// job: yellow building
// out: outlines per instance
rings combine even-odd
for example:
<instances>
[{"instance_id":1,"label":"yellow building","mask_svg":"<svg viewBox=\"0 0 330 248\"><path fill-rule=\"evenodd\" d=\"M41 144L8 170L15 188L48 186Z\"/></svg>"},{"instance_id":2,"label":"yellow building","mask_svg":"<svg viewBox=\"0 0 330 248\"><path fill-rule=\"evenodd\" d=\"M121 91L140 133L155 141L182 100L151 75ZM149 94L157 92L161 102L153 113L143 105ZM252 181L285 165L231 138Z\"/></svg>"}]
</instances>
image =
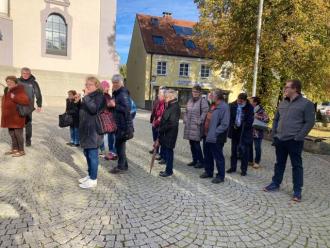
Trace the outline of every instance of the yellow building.
<instances>
[{"instance_id":1,"label":"yellow building","mask_svg":"<svg viewBox=\"0 0 330 248\"><path fill-rule=\"evenodd\" d=\"M83 87L86 75L93 74L105 79L110 79L114 73L118 72L119 59L115 50L116 0L0 0L0 79L2 83L7 75L14 75L19 76L21 67L27 67L31 68L38 81L42 91L45 105L63 105L68 90L74 89L80 91ZM0 89L0 94L4 91Z\"/></svg>"},{"instance_id":2,"label":"yellow building","mask_svg":"<svg viewBox=\"0 0 330 248\"><path fill-rule=\"evenodd\" d=\"M213 70L210 65L212 60L207 57L207 52L196 45L192 39L195 22L173 19L171 13L163 13L162 17L137 14L135 22L127 64L127 80L126 84L133 98L139 107L146 108L150 108L150 103L157 93L159 86L164 86L175 89L179 92L179 101L181 106L184 106L190 97L192 87L197 84L201 85L205 92L213 88L220 88L227 91L228 95L229 101L235 100L237 96L242 90L242 84L234 84L232 78L230 71L231 63L225 63L220 70Z\"/></svg>"}]
</instances>

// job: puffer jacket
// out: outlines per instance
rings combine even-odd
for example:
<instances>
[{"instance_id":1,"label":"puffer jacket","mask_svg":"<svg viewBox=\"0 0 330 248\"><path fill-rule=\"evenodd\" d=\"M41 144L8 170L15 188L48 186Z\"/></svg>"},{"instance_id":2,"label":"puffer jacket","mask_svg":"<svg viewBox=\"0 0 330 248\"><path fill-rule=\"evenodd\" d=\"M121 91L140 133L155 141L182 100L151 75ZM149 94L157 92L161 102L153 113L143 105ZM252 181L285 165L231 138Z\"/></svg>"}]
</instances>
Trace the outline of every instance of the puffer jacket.
<instances>
[{"instance_id":1,"label":"puffer jacket","mask_svg":"<svg viewBox=\"0 0 330 248\"><path fill-rule=\"evenodd\" d=\"M204 135L203 131L204 129L204 122L208 112L209 108L207 100L201 97L197 100L190 99L187 104L186 111L186 112L184 116L184 139L189 140L196 141L200 141Z\"/></svg>"},{"instance_id":2,"label":"puffer jacket","mask_svg":"<svg viewBox=\"0 0 330 248\"><path fill-rule=\"evenodd\" d=\"M99 91L96 91L90 94L83 97L81 104L79 115L79 124L80 144L83 149L87 149L98 148L103 142L103 135L98 135L96 127L96 120L98 112L105 107L105 102L104 98L103 93Z\"/></svg>"}]
</instances>

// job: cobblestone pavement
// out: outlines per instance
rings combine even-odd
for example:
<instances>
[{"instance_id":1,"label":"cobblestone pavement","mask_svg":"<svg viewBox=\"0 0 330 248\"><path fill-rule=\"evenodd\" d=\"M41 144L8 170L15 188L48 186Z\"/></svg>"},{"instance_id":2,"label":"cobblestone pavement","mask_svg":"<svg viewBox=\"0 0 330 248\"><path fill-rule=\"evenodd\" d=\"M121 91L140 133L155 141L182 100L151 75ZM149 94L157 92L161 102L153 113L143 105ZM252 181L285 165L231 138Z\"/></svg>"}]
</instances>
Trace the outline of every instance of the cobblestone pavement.
<instances>
[{"instance_id":1,"label":"cobblestone pavement","mask_svg":"<svg viewBox=\"0 0 330 248\"><path fill-rule=\"evenodd\" d=\"M6 130L0 130L0 247L243 247L272 247L276 248L289 247L313 248L330 247L330 159L326 156L322 157L304 153L305 171L305 186L302 203L296 204L291 203L291 173L289 164L281 191L276 193L264 193L260 189L271 180L274 160L274 151L268 142L264 142L263 168L257 170L249 169L248 176L243 178L238 174L227 176L224 184L214 185L207 179L200 179L201 170L191 168L184 165L191 160L188 143L180 138L177 146L175 158L175 175L170 178L161 178L157 176L162 166L156 165L151 175L148 172L150 156L147 152L151 146L151 132L146 111L138 114L136 121L136 137L128 144L129 172L121 175L108 174L109 168L115 164L103 161L99 171L98 188L91 190L83 190L78 187L77 179L85 175L86 164L80 149L66 147L69 130L57 128L57 117L61 109L46 109L44 113L34 115L34 129L33 146L26 149L27 155L21 158L4 157L3 152L9 149L9 138ZM227 167L229 160L229 143L225 149Z\"/></svg>"}]
</instances>

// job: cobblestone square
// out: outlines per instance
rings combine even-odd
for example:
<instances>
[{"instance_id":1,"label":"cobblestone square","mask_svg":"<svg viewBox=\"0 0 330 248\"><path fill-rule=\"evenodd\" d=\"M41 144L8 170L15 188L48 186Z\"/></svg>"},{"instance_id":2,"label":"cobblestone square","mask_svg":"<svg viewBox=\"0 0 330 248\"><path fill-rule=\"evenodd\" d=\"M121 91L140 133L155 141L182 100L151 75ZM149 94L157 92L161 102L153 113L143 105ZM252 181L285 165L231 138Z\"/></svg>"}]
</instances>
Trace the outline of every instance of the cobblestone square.
<instances>
[{"instance_id":1,"label":"cobblestone square","mask_svg":"<svg viewBox=\"0 0 330 248\"><path fill-rule=\"evenodd\" d=\"M199 179L202 170L192 168L184 165L191 160L188 142L182 139L182 125L175 153L174 177L162 178L157 176L163 167L156 163L153 172L149 175L149 165L151 158L148 152L152 144L148 112L140 111L135 120L135 138L128 143L129 172L119 175L110 175L109 170L116 163L102 160L99 168L98 187L92 190L83 190L78 187L77 179L86 175L86 161L80 149L65 146L69 136L69 130L57 128L58 116L64 109L46 108L43 113L33 115L33 146L26 149L27 156L13 159L2 154L9 149L9 137L5 128L0 131L0 247L170 247L252 247L283 248L287 247L304 248L330 248L330 157L303 153L305 178L302 202L297 204L291 202L292 185L291 166L288 162L284 181L280 191L275 193L266 193L261 190L271 179L275 157L273 148L268 141L264 141L263 148L262 168L257 170L249 168L248 177L241 177L239 173L227 175L224 184L214 185L207 179ZM228 142L224 149L227 169L229 165L230 149Z\"/></svg>"}]
</instances>

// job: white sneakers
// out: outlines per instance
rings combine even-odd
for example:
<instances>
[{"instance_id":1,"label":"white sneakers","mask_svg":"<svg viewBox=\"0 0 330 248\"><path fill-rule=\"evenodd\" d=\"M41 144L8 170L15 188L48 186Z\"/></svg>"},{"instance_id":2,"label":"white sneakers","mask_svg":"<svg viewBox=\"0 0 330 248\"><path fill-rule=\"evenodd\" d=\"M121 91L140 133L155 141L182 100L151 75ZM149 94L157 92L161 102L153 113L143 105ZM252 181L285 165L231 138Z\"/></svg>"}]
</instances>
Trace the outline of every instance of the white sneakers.
<instances>
[{"instance_id":1,"label":"white sneakers","mask_svg":"<svg viewBox=\"0 0 330 248\"><path fill-rule=\"evenodd\" d=\"M89 178L91 177L87 176L86 177L79 180L79 183L80 181L79 187L84 189L93 188L97 186L97 180L93 180Z\"/></svg>"}]
</instances>

